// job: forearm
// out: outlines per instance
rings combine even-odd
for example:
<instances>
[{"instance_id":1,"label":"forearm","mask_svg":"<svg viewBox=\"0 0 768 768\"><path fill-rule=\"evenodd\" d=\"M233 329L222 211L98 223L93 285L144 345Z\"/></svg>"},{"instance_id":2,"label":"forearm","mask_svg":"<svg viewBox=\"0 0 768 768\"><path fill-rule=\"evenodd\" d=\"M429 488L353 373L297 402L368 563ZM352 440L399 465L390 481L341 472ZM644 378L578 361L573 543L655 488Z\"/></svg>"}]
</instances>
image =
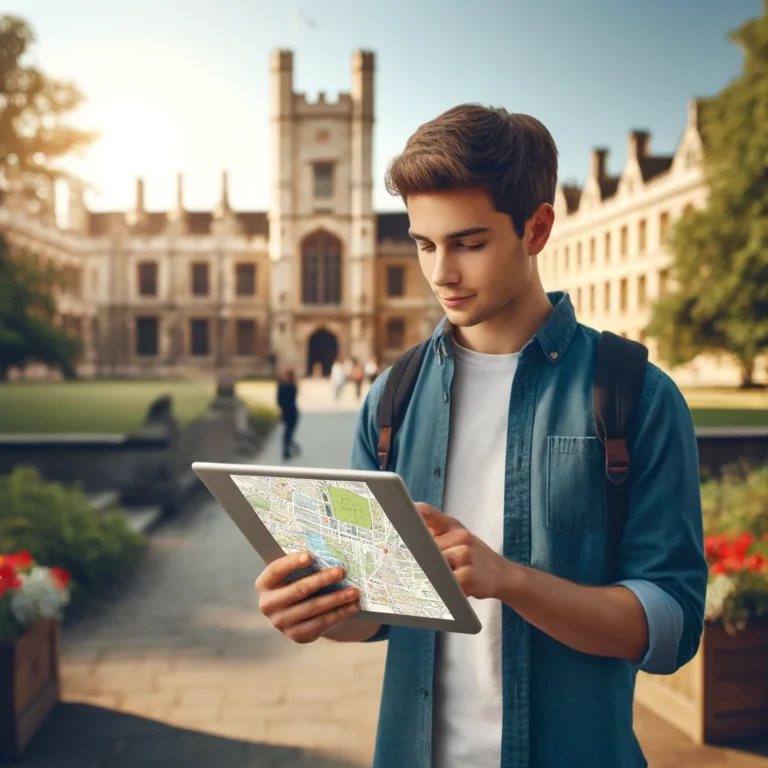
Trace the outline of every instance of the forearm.
<instances>
[{"instance_id":1,"label":"forearm","mask_svg":"<svg viewBox=\"0 0 768 768\"><path fill-rule=\"evenodd\" d=\"M368 621L347 619L340 622L322 634L322 636L327 639L337 642L363 642L374 636L381 626L380 623Z\"/></svg>"},{"instance_id":2,"label":"forearm","mask_svg":"<svg viewBox=\"0 0 768 768\"><path fill-rule=\"evenodd\" d=\"M630 590L623 587L596 587L580 585L534 569L508 562L508 577L504 579L499 598L530 624L572 649L587 654L625 659L638 662L642 659L648 647L649 638L647 620L641 603Z\"/></svg>"}]
</instances>

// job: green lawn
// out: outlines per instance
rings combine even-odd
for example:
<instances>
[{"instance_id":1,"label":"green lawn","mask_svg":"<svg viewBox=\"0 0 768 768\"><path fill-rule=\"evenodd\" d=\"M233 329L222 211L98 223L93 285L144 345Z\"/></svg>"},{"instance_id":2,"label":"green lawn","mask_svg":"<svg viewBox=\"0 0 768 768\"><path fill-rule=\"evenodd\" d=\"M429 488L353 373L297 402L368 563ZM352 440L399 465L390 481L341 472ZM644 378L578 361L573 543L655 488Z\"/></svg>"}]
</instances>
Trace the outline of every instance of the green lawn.
<instances>
[{"instance_id":1,"label":"green lawn","mask_svg":"<svg viewBox=\"0 0 768 768\"><path fill-rule=\"evenodd\" d=\"M203 413L215 394L215 381L84 381L65 382L14 382L0 384L0 433L82 433L103 434L132 432L142 425L149 405L156 398L164 394L172 395L174 413L182 425L188 423Z\"/></svg>"},{"instance_id":2,"label":"green lawn","mask_svg":"<svg viewBox=\"0 0 768 768\"><path fill-rule=\"evenodd\" d=\"M683 394L691 409L695 425L699 427L714 427L768 426L768 391L759 390L743 391L733 389L683 388Z\"/></svg>"}]
</instances>

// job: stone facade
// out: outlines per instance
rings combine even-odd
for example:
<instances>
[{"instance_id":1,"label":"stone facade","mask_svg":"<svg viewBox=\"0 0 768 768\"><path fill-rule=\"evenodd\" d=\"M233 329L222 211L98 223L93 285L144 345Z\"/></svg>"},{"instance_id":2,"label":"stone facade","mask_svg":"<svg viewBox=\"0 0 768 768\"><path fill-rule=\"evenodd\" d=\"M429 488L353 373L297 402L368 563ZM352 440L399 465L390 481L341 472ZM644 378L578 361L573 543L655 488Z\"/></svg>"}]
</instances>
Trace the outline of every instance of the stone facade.
<instances>
[{"instance_id":1,"label":"stone facade","mask_svg":"<svg viewBox=\"0 0 768 768\"><path fill-rule=\"evenodd\" d=\"M421 274L405 213L374 213L372 206L372 149L374 125L374 54L358 50L352 57L352 90L329 102L322 92L314 103L293 89L293 53L275 50L271 58L271 203L269 212L235 212L230 206L225 172L215 211L186 211L180 175L175 206L168 213L145 210L143 181L137 181L135 205L129 212L88 212L79 188L70 189L68 224L60 229L50 215L30 215L8 198L0 209L0 227L12 241L63 267L66 278L58 295L62 323L86 342L80 368L81 374L138 377L228 373L238 376L271 375L276 366L293 366L302 374L320 366L327 372L334 357L378 358L384 366L432 331L442 313ZM702 205L707 197L702 175L697 103L692 103L683 137L673 157L651 156L649 134L635 131L629 135L629 158L619 177L606 172L606 150L594 150L590 175L582 190L565 184L557 189L555 230L539 264L546 288L569 290L582 321L642 340L652 301L667 289L669 257L663 246L667 229L688 206ZM735 366L706 359L679 373L684 378L731 383L739 380Z\"/></svg>"},{"instance_id":2,"label":"stone facade","mask_svg":"<svg viewBox=\"0 0 768 768\"><path fill-rule=\"evenodd\" d=\"M674 153L669 156L656 156L651 153L649 132L632 130L628 136L627 159L623 170L616 176L607 173L607 149L593 149L589 175L583 187L560 185L555 201L556 223L546 249L538 260L545 288L568 290L581 321L600 330L610 330L648 345L651 360L659 364L656 340L647 338L644 330L650 318L652 304L673 287L669 274L671 258L665 246L671 226L688 211L706 205L707 192L702 165L702 142L699 120L700 101L693 100L688 106L688 115L683 134ZM737 385L740 381L739 367L730 359L701 356L689 365L675 369L672 373L679 383L689 385ZM765 377L765 362L760 361L757 371L758 378Z\"/></svg>"}]
</instances>

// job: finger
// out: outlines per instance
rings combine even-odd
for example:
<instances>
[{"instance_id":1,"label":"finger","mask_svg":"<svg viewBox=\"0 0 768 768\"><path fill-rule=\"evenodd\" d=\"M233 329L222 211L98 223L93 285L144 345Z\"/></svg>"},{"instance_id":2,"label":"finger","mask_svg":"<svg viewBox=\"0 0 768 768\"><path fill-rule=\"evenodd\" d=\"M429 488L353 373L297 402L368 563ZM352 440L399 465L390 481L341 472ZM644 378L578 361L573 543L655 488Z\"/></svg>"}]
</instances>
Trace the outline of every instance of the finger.
<instances>
[{"instance_id":1,"label":"finger","mask_svg":"<svg viewBox=\"0 0 768 768\"><path fill-rule=\"evenodd\" d=\"M444 533L453 528L462 527L456 519L446 515L433 507L425 503L419 502L416 507L433 535Z\"/></svg>"},{"instance_id":2,"label":"finger","mask_svg":"<svg viewBox=\"0 0 768 768\"><path fill-rule=\"evenodd\" d=\"M353 588L334 590L332 593L315 597L299 604L295 604L274 613L270 618L273 625L278 629L284 632L305 621L319 617L342 606L355 602L360 598L359 590Z\"/></svg>"},{"instance_id":3,"label":"finger","mask_svg":"<svg viewBox=\"0 0 768 768\"><path fill-rule=\"evenodd\" d=\"M277 586L287 577L297 570L307 566L311 563L311 554L304 552L286 555L275 560L266 567L260 576L256 579L256 588L260 591L264 589L271 589Z\"/></svg>"},{"instance_id":4,"label":"finger","mask_svg":"<svg viewBox=\"0 0 768 768\"><path fill-rule=\"evenodd\" d=\"M454 571L460 568L472 565L472 553L470 547L463 545L458 545L442 551L444 557Z\"/></svg>"},{"instance_id":5,"label":"finger","mask_svg":"<svg viewBox=\"0 0 768 768\"><path fill-rule=\"evenodd\" d=\"M317 592L340 581L345 576L343 568L335 567L317 572L297 580L287 585L266 591L260 602L262 613L269 616L270 614L307 599Z\"/></svg>"},{"instance_id":6,"label":"finger","mask_svg":"<svg viewBox=\"0 0 768 768\"><path fill-rule=\"evenodd\" d=\"M462 527L458 528L453 528L444 533L435 535L434 538L442 552L455 546L469 545L471 542L472 534L465 528Z\"/></svg>"},{"instance_id":7,"label":"finger","mask_svg":"<svg viewBox=\"0 0 768 768\"><path fill-rule=\"evenodd\" d=\"M335 609L310 620L302 622L283 633L296 643L307 643L315 641L325 632L337 624L359 612L359 603L353 603Z\"/></svg>"}]
</instances>

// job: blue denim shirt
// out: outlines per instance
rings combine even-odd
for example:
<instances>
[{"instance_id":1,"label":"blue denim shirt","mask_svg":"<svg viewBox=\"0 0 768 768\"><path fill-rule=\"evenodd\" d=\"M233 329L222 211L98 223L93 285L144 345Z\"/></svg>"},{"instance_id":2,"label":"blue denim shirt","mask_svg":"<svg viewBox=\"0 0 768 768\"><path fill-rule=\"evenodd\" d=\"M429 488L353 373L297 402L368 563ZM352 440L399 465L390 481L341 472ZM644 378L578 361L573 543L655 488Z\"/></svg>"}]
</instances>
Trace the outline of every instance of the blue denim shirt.
<instances>
[{"instance_id":1,"label":"blue denim shirt","mask_svg":"<svg viewBox=\"0 0 768 768\"><path fill-rule=\"evenodd\" d=\"M554 307L545 324L522 351L511 391L506 461L503 552L508 559L578 583L594 585L620 584L634 592L645 610L649 629L649 649L640 663L579 653L531 626L505 604L502 608L503 731L501 768L641 768L647 764L633 731L633 696L637 669L659 674L671 674L695 655L701 638L707 575L704 553L697 445L690 412L675 383L655 365L648 365L635 432L627 437L631 463L630 514L618 558L621 578L612 580L609 571L603 444L596 435L592 417L592 387L598 332L578 323L568 295L558 292L549 295ZM373 768L427 768L431 765L435 632L385 625L371 640L389 641ZM454 367L450 326L444 318L432 336L407 415L393 445L394 466L413 498L442 509ZM378 470L376 412L388 371L376 380L362 407L353 452L355 469Z\"/></svg>"}]
</instances>

